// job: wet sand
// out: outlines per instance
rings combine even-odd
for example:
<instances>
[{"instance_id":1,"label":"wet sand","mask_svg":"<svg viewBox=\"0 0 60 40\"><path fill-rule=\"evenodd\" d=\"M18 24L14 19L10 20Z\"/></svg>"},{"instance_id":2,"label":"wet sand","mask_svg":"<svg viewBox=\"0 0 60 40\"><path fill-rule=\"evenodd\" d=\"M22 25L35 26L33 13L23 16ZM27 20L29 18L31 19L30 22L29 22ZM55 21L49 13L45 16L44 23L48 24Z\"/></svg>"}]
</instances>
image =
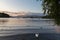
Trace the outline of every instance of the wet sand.
<instances>
[{"instance_id":1,"label":"wet sand","mask_svg":"<svg viewBox=\"0 0 60 40\"><path fill-rule=\"evenodd\" d=\"M35 37L35 34L23 34L10 36L0 37L0 40L60 40L60 34L48 33L41 33L40 32L39 37Z\"/></svg>"}]
</instances>

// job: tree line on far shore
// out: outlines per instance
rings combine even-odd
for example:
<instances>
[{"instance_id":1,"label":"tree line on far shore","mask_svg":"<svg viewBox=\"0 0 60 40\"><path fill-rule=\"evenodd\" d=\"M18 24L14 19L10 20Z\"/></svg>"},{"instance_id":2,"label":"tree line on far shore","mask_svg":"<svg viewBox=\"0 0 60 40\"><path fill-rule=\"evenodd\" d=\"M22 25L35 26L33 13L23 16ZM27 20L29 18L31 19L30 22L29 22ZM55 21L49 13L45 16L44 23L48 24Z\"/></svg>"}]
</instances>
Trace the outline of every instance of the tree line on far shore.
<instances>
[{"instance_id":1,"label":"tree line on far shore","mask_svg":"<svg viewBox=\"0 0 60 40\"><path fill-rule=\"evenodd\" d=\"M7 14L5 13L1 13L0 11L0 18L8 18L11 17Z\"/></svg>"}]
</instances>

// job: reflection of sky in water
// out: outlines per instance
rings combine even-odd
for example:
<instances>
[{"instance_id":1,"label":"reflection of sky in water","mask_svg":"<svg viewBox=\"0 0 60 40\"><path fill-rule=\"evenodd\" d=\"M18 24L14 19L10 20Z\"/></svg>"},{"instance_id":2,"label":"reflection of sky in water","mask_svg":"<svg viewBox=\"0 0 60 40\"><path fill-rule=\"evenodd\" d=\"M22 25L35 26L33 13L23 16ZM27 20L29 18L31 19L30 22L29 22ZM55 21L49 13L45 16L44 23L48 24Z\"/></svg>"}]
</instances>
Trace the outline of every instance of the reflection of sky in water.
<instances>
[{"instance_id":1,"label":"reflection of sky in water","mask_svg":"<svg viewBox=\"0 0 60 40\"><path fill-rule=\"evenodd\" d=\"M0 19L0 26L26 26L27 24L25 20L24 19L20 19L12 18L5 18L7 19L3 18L5 19Z\"/></svg>"},{"instance_id":2,"label":"reflection of sky in water","mask_svg":"<svg viewBox=\"0 0 60 40\"><path fill-rule=\"evenodd\" d=\"M9 21L5 19L4 19L0 19L0 25L7 24L5 23Z\"/></svg>"},{"instance_id":3,"label":"reflection of sky in water","mask_svg":"<svg viewBox=\"0 0 60 40\"><path fill-rule=\"evenodd\" d=\"M44 19L32 18L0 18L0 29L3 28L41 28L39 27L46 28L53 28L54 26L53 21L48 19Z\"/></svg>"},{"instance_id":4,"label":"reflection of sky in water","mask_svg":"<svg viewBox=\"0 0 60 40\"><path fill-rule=\"evenodd\" d=\"M23 19L16 19L12 18L14 19L9 19L9 21L7 23L8 26L26 26L27 24L25 20Z\"/></svg>"},{"instance_id":5,"label":"reflection of sky in water","mask_svg":"<svg viewBox=\"0 0 60 40\"><path fill-rule=\"evenodd\" d=\"M51 25L49 26L53 25L53 22L49 20L45 20L37 19L33 19L29 18L31 19L27 18L26 19L24 18L3 18L5 19L1 18L0 21L0 26L21 26L19 27L23 26L27 26L25 27L29 26L27 27L31 26L29 27L33 26L31 27L38 26L36 27L41 26L48 26Z\"/></svg>"},{"instance_id":6,"label":"reflection of sky in water","mask_svg":"<svg viewBox=\"0 0 60 40\"><path fill-rule=\"evenodd\" d=\"M38 32L55 32L59 33L60 31L59 32L60 28L56 27L54 24L53 20L46 19L42 19L30 18L0 18L0 25L0 32L4 33L5 32L5 33L10 31L6 31L5 30L9 30L18 29L27 29L25 30L21 30L18 32L22 31L20 32L37 32L37 30L32 30L34 29L38 29ZM14 32L18 33L15 31L14 31ZM4 30L4 31L1 31L2 30ZM31 29L31 30L30 31L30 29ZM46 31L46 29L47 29L47 30ZM13 31L12 30L12 32L13 32Z\"/></svg>"}]
</instances>

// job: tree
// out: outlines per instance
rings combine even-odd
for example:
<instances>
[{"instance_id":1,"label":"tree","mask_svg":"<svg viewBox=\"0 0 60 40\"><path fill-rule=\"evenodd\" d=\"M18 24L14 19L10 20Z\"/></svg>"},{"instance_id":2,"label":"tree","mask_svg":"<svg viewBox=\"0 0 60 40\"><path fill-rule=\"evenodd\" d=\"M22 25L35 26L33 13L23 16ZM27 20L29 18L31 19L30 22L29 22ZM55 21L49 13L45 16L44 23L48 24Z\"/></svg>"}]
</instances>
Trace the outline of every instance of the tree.
<instances>
[{"instance_id":1,"label":"tree","mask_svg":"<svg viewBox=\"0 0 60 40\"><path fill-rule=\"evenodd\" d=\"M0 13L0 18L5 18L6 16L6 18L10 17L8 14L4 13Z\"/></svg>"},{"instance_id":2,"label":"tree","mask_svg":"<svg viewBox=\"0 0 60 40\"><path fill-rule=\"evenodd\" d=\"M55 23L58 25L60 25L60 0L44 0L43 3L43 8L45 15L47 12L48 15L54 19L55 19Z\"/></svg>"},{"instance_id":3,"label":"tree","mask_svg":"<svg viewBox=\"0 0 60 40\"><path fill-rule=\"evenodd\" d=\"M44 13L45 15L47 13L51 18L55 19L55 23L58 25L60 25L60 0L44 0L42 1Z\"/></svg>"}]
</instances>

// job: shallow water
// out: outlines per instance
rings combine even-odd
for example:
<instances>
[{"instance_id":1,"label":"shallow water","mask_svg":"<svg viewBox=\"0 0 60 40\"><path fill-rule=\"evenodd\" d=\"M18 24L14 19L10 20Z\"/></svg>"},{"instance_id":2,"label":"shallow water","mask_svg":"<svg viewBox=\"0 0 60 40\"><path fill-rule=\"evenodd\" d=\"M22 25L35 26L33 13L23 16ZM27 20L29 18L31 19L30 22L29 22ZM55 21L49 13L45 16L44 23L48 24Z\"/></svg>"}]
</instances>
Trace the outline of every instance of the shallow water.
<instances>
[{"instance_id":1,"label":"shallow water","mask_svg":"<svg viewBox=\"0 0 60 40\"><path fill-rule=\"evenodd\" d=\"M0 37L0 40L60 40L60 34L48 33L40 33L38 37L34 36L36 35L32 33L33 34L24 34L18 35L8 36Z\"/></svg>"}]
</instances>

